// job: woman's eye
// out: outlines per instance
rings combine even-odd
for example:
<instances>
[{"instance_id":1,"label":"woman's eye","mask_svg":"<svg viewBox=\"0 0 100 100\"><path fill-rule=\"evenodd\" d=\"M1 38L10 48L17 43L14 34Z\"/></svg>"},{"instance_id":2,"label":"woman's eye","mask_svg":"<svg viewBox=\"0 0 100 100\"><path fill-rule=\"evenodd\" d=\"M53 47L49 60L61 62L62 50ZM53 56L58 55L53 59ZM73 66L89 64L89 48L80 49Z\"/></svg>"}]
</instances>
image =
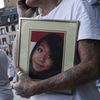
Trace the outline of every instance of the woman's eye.
<instances>
[{"instance_id":1,"label":"woman's eye","mask_svg":"<svg viewBox=\"0 0 100 100\"><path fill-rule=\"evenodd\" d=\"M37 48L38 53L39 52L42 52L43 51L42 48Z\"/></svg>"}]
</instances>

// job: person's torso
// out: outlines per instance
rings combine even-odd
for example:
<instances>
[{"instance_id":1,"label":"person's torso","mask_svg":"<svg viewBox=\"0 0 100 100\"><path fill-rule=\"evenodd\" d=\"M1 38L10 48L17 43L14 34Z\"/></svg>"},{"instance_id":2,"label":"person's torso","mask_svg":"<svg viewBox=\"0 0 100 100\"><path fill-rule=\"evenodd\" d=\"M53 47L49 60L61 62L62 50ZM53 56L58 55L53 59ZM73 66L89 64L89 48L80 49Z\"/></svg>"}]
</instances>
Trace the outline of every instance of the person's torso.
<instances>
[{"instance_id":1,"label":"person's torso","mask_svg":"<svg viewBox=\"0 0 100 100\"><path fill-rule=\"evenodd\" d=\"M87 6L85 9L84 6L84 2L80 0L63 0L61 4L59 5L52 11L47 15L42 17L40 16L36 18L39 19L49 19L58 20L56 19L61 20L79 20L80 22L80 19L83 19L79 17L85 16L86 12L84 11L88 10ZM99 100L100 98L100 94L97 88L96 89L96 85L95 82L90 82L92 83L85 84L80 86L76 88L73 94L74 95L67 95L54 93L48 94L44 93L39 95L32 96L31 99L32 100ZM95 16L92 16L90 19L90 20L95 19ZM92 38L93 38L97 39L97 35L96 38L92 36ZM99 38L98 38L100 41L100 35L99 33ZM77 16L80 15L82 13L83 15L81 16ZM89 15L87 16L85 17L87 17L91 16ZM87 33L87 36L85 38L89 35ZM92 12L95 13L95 11ZM78 61L80 60L75 60ZM91 14L90 12L89 14ZM88 4L87 5L88 7Z\"/></svg>"}]
</instances>

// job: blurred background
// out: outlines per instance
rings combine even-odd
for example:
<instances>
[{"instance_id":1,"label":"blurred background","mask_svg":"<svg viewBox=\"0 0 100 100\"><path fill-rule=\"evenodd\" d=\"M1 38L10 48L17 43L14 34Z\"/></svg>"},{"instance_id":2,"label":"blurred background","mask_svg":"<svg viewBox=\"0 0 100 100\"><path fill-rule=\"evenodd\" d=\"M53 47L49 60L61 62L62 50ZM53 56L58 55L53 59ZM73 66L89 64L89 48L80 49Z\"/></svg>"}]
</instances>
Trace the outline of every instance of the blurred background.
<instances>
[{"instance_id":1,"label":"blurred background","mask_svg":"<svg viewBox=\"0 0 100 100\"><path fill-rule=\"evenodd\" d=\"M8 52L9 55L12 56L12 45L15 37L17 33L16 31L18 30L18 16L16 7L16 3L15 0L0 0L0 49Z\"/></svg>"},{"instance_id":2,"label":"blurred background","mask_svg":"<svg viewBox=\"0 0 100 100\"><path fill-rule=\"evenodd\" d=\"M0 50L4 51L7 55L8 57L9 64L8 71L8 76L10 81L12 81L13 77L15 76L15 72L13 68L12 52L12 50L13 42L16 36L18 28L18 16L16 7L16 3L15 1L17 0L0 0ZM15 95L15 91L13 89L14 96L14 100L30 100L28 99L22 98L19 96Z\"/></svg>"}]
</instances>

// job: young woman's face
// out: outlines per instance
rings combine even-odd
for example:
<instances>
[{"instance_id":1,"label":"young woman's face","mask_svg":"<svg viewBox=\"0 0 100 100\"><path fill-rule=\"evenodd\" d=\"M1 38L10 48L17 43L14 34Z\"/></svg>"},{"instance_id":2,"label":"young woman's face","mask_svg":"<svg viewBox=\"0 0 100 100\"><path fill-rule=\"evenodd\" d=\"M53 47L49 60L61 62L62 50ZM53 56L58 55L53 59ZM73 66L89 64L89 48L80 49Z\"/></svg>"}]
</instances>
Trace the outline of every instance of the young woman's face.
<instances>
[{"instance_id":1,"label":"young woman's face","mask_svg":"<svg viewBox=\"0 0 100 100\"><path fill-rule=\"evenodd\" d=\"M50 48L48 46L47 42L43 41L45 42L43 42L37 47L32 56L32 64L34 71L38 72L42 72L47 70L51 68L53 64L53 62L51 58L50 57Z\"/></svg>"}]
</instances>

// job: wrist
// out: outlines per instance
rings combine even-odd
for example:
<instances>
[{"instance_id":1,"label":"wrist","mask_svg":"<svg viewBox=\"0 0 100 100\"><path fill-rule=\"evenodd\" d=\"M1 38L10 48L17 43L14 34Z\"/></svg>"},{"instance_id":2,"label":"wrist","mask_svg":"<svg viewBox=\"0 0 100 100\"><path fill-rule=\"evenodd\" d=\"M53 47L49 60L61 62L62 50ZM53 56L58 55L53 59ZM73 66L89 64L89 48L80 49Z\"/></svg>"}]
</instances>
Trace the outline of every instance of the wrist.
<instances>
[{"instance_id":1,"label":"wrist","mask_svg":"<svg viewBox=\"0 0 100 100\"><path fill-rule=\"evenodd\" d=\"M46 92L44 88L44 86L41 81L32 81L34 82L30 83L30 88L32 89L30 89L32 93L32 95L40 94Z\"/></svg>"}]
</instances>

